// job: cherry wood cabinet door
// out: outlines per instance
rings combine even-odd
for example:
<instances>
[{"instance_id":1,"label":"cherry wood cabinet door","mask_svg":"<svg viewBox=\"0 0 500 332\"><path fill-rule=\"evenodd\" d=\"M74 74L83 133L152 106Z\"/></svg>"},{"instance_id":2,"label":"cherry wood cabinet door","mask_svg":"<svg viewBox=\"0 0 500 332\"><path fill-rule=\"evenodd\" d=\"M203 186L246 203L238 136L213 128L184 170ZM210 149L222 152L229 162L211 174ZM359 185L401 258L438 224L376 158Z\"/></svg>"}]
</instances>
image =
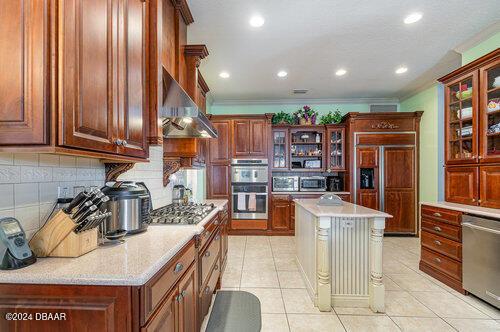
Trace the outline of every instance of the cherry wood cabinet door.
<instances>
[{"instance_id":1,"label":"cherry wood cabinet door","mask_svg":"<svg viewBox=\"0 0 500 332\"><path fill-rule=\"evenodd\" d=\"M0 145L24 145L49 144L49 104L48 93L49 87L47 78L49 74L49 38L48 34L49 26L49 11L48 0L28 1L19 1L8 0L0 2L0 49L2 53L0 59Z\"/></svg>"},{"instance_id":2,"label":"cherry wood cabinet door","mask_svg":"<svg viewBox=\"0 0 500 332\"><path fill-rule=\"evenodd\" d=\"M271 200L272 210L272 220L271 225L273 230L290 230L290 224L291 216L290 212L291 206L290 201L288 196L283 196L273 195Z\"/></svg>"},{"instance_id":3,"label":"cherry wood cabinet door","mask_svg":"<svg viewBox=\"0 0 500 332\"><path fill-rule=\"evenodd\" d=\"M227 164L230 162L231 154L230 148L231 146L231 120L215 120L211 122L218 133L218 139L209 139L209 153L210 163L215 164Z\"/></svg>"},{"instance_id":4,"label":"cherry wood cabinet door","mask_svg":"<svg viewBox=\"0 0 500 332\"><path fill-rule=\"evenodd\" d=\"M379 208L379 198L378 191L363 191L358 193L358 200L357 204L373 209L378 210Z\"/></svg>"},{"instance_id":5,"label":"cherry wood cabinet door","mask_svg":"<svg viewBox=\"0 0 500 332\"><path fill-rule=\"evenodd\" d=\"M179 328L178 302L177 300L178 290L176 286L172 291L167 297L165 301L157 311L155 315L149 321L145 326L141 328L141 332L176 332L180 331Z\"/></svg>"},{"instance_id":6,"label":"cherry wood cabinet door","mask_svg":"<svg viewBox=\"0 0 500 332\"><path fill-rule=\"evenodd\" d=\"M479 202L481 206L492 208L500 208L500 166L499 165L495 166L480 166L480 198Z\"/></svg>"},{"instance_id":7,"label":"cherry wood cabinet door","mask_svg":"<svg viewBox=\"0 0 500 332\"><path fill-rule=\"evenodd\" d=\"M148 2L141 0L122 0L123 25L119 33L120 38L119 42L121 73L120 77L126 78L119 81L119 137L124 143L117 148L120 154L142 157L147 155L146 131L148 120L148 111L146 94L147 90L146 74L147 76L146 58L147 54L146 49L148 43L147 32L147 8Z\"/></svg>"},{"instance_id":8,"label":"cherry wood cabinet door","mask_svg":"<svg viewBox=\"0 0 500 332\"><path fill-rule=\"evenodd\" d=\"M392 215L394 217L387 220L385 232L390 233L416 233L416 189L415 152L415 147L384 147L383 151L384 157L384 211Z\"/></svg>"},{"instance_id":9,"label":"cherry wood cabinet door","mask_svg":"<svg viewBox=\"0 0 500 332\"><path fill-rule=\"evenodd\" d=\"M118 39L118 0L59 0L58 54L59 60L58 87L59 145L115 153L117 152L116 140L118 124L117 111L118 105L117 68L118 58L116 43Z\"/></svg>"},{"instance_id":10,"label":"cherry wood cabinet door","mask_svg":"<svg viewBox=\"0 0 500 332\"><path fill-rule=\"evenodd\" d=\"M361 168L367 168L378 167L378 151L379 151L378 147L358 147L357 149L357 153L358 167Z\"/></svg>"},{"instance_id":11,"label":"cherry wood cabinet door","mask_svg":"<svg viewBox=\"0 0 500 332\"><path fill-rule=\"evenodd\" d=\"M478 201L479 173L478 167L445 167L445 201L473 205L478 205Z\"/></svg>"},{"instance_id":12,"label":"cherry wood cabinet door","mask_svg":"<svg viewBox=\"0 0 500 332\"><path fill-rule=\"evenodd\" d=\"M498 109L498 98L500 95L500 90L497 83L495 83L496 79L500 74L500 59L498 56L496 60L480 68L479 74L480 80L480 88L479 119L480 129L479 134L480 154L479 158L481 163L496 163L500 162L500 133L493 130L494 126L500 122L500 109Z\"/></svg>"},{"instance_id":13,"label":"cherry wood cabinet door","mask_svg":"<svg viewBox=\"0 0 500 332\"><path fill-rule=\"evenodd\" d=\"M250 120L233 120L233 155L236 157L241 156L245 156L249 155L251 142L250 141Z\"/></svg>"},{"instance_id":14,"label":"cherry wood cabinet door","mask_svg":"<svg viewBox=\"0 0 500 332\"><path fill-rule=\"evenodd\" d=\"M210 165L207 169L208 177L207 175L208 190L208 194L209 198L219 198L228 199L230 195L230 167L227 165Z\"/></svg>"},{"instance_id":15,"label":"cherry wood cabinet door","mask_svg":"<svg viewBox=\"0 0 500 332\"><path fill-rule=\"evenodd\" d=\"M256 120L249 120L249 135L248 140L250 144L249 154L252 156L256 156L267 157L267 129L266 120L262 119Z\"/></svg>"},{"instance_id":16,"label":"cherry wood cabinet door","mask_svg":"<svg viewBox=\"0 0 500 332\"><path fill-rule=\"evenodd\" d=\"M179 303L179 313L178 317L179 321L179 331L190 332L195 332L197 329L197 279L198 275L197 273L196 264L195 262L179 282L179 295L178 299Z\"/></svg>"}]
</instances>

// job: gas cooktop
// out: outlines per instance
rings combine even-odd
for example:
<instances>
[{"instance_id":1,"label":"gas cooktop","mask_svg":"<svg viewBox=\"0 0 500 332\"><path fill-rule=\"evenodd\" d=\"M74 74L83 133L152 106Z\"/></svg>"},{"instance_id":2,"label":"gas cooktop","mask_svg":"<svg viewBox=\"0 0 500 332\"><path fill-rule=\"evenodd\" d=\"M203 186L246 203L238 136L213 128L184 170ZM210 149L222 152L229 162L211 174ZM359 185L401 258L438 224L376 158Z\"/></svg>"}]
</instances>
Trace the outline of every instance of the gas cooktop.
<instances>
[{"instance_id":1,"label":"gas cooktop","mask_svg":"<svg viewBox=\"0 0 500 332\"><path fill-rule=\"evenodd\" d=\"M154 210L150 214L150 220L151 224L197 224L203 220L209 213L215 209L214 204L194 203L190 203L186 204L170 204Z\"/></svg>"}]
</instances>

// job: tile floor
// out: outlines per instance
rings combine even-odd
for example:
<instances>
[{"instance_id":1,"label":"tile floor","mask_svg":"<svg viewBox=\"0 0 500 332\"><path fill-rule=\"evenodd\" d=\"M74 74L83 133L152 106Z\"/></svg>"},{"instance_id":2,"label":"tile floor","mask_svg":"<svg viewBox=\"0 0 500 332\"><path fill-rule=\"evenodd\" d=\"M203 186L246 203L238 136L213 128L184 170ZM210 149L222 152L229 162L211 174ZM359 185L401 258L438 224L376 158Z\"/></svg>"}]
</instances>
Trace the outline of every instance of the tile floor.
<instances>
[{"instance_id":1,"label":"tile floor","mask_svg":"<svg viewBox=\"0 0 500 332\"><path fill-rule=\"evenodd\" d=\"M500 331L500 311L472 296L464 296L418 270L420 247L419 238L386 237L384 243L384 268L386 291L386 314L375 314L366 308L335 308L331 313L321 313L313 304L306 291L294 258L294 237L282 237L232 236L229 240L228 263L222 281L222 289L244 290L255 294L261 301L263 331L281 332L286 331L403 331Z\"/></svg>"}]
</instances>

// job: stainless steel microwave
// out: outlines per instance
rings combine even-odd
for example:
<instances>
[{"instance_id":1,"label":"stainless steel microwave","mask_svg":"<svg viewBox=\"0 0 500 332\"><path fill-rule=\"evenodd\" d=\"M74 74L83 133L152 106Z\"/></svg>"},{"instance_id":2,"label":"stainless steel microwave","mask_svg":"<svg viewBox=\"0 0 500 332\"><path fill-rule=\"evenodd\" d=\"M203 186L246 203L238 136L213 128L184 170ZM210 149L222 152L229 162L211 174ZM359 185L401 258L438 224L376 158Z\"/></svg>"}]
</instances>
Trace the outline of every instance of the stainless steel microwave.
<instances>
[{"instance_id":1,"label":"stainless steel microwave","mask_svg":"<svg viewBox=\"0 0 500 332\"><path fill-rule=\"evenodd\" d=\"M272 179L272 191L275 192L299 191L299 177L297 176L273 176Z\"/></svg>"},{"instance_id":2,"label":"stainless steel microwave","mask_svg":"<svg viewBox=\"0 0 500 332\"><path fill-rule=\"evenodd\" d=\"M322 176L312 176L308 177L300 177L300 191L326 191L326 178Z\"/></svg>"}]
</instances>

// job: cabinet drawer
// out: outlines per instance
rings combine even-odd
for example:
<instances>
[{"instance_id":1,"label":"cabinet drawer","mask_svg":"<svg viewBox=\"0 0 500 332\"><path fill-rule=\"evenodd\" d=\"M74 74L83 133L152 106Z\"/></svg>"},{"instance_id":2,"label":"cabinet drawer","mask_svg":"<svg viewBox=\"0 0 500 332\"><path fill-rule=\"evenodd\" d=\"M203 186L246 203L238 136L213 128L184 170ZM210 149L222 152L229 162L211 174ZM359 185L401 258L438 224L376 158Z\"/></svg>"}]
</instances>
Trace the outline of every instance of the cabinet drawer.
<instances>
[{"instance_id":1,"label":"cabinet drawer","mask_svg":"<svg viewBox=\"0 0 500 332\"><path fill-rule=\"evenodd\" d=\"M462 213L458 211L451 210L445 209L424 205L422 205L421 209L421 213L422 217L429 217L429 218L457 225L461 225L461 217Z\"/></svg>"},{"instance_id":2,"label":"cabinet drawer","mask_svg":"<svg viewBox=\"0 0 500 332\"><path fill-rule=\"evenodd\" d=\"M210 275L209 280L207 284L204 288L200 290L201 304L201 308L202 318L207 315L211 304L213 294L214 294L220 274L220 269L217 264L212 271Z\"/></svg>"},{"instance_id":3,"label":"cabinet drawer","mask_svg":"<svg viewBox=\"0 0 500 332\"><path fill-rule=\"evenodd\" d=\"M203 252L200 256L201 263L201 267L202 285L204 285L208 276L209 272L212 269L213 265L218 263L217 256L218 258L221 246L221 241L220 230L214 237L208 246Z\"/></svg>"},{"instance_id":4,"label":"cabinet drawer","mask_svg":"<svg viewBox=\"0 0 500 332\"><path fill-rule=\"evenodd\" d=\"M144 285L141 290L143 302L143 308L141 316L141 322L144 323L159 304L164 299L168 292L194 261L195 257L195 249L194 242L192 239L170 262Z\"/></svg>"},{"instance_id":5,"label":"cabinet drawer","mask_svg":"<svg viewBox=\"0 0 500 332\"><path fill-rule=\"evenodd\" d=\"M445 223L429 219L423 217L421 223L422 230L424 230L436 234L443 236L456 241L461 242L461 227L452 225Z\"/></svg>"},{"instance_id":6,"label":"cabinet drawer","mask_svg":"<svg viewBox=\"0 0 500 332\"><path fill-rule=\"evenodd\" d=\"M423 231L421 235L421 240L422 246L440 253L451 258L461 261L462 259L462 245L459 243L446 238L441 236L435 235L429 232Z\"/></svg>"},{"instance_id":7,"label":"cabinet drawer","mask_svg":"<svg viewBox=\"0 0 500 332\"><path fill-rule=\"evenodd\" d=\"M142 327L140 331L143 332L168 331L175 331L176 324L175 320L176 302L176 297L178 293L176 288L171 291L167 297L164 302L162 302L158 309L145 326Z\"/></svg>"},{"instance_id":8,"label":"cabinet drawer","mask_svg":"<svg viewBox=\"0 0 500 332\"><path fill-rule=\"evenodd\" d=\"M219 223L218 215L217 215L209 221L204 227L204 231L200 234L200 250L206 246L207 242L211 237L213 235L218 223Z\"/></svg>"},{"instance_id":9,"label":"cabinet drawer","mask_svg":"<svg viewBox=\"0 0 500 332\"><path fill-rule=\"evenodd\" d=\"M421 256L421 260L436 269L448 275L457 280L462 280L462 263L449 258L431 250L425 249L427 248L422 247Z\"/></svg>"}]
</instances>

